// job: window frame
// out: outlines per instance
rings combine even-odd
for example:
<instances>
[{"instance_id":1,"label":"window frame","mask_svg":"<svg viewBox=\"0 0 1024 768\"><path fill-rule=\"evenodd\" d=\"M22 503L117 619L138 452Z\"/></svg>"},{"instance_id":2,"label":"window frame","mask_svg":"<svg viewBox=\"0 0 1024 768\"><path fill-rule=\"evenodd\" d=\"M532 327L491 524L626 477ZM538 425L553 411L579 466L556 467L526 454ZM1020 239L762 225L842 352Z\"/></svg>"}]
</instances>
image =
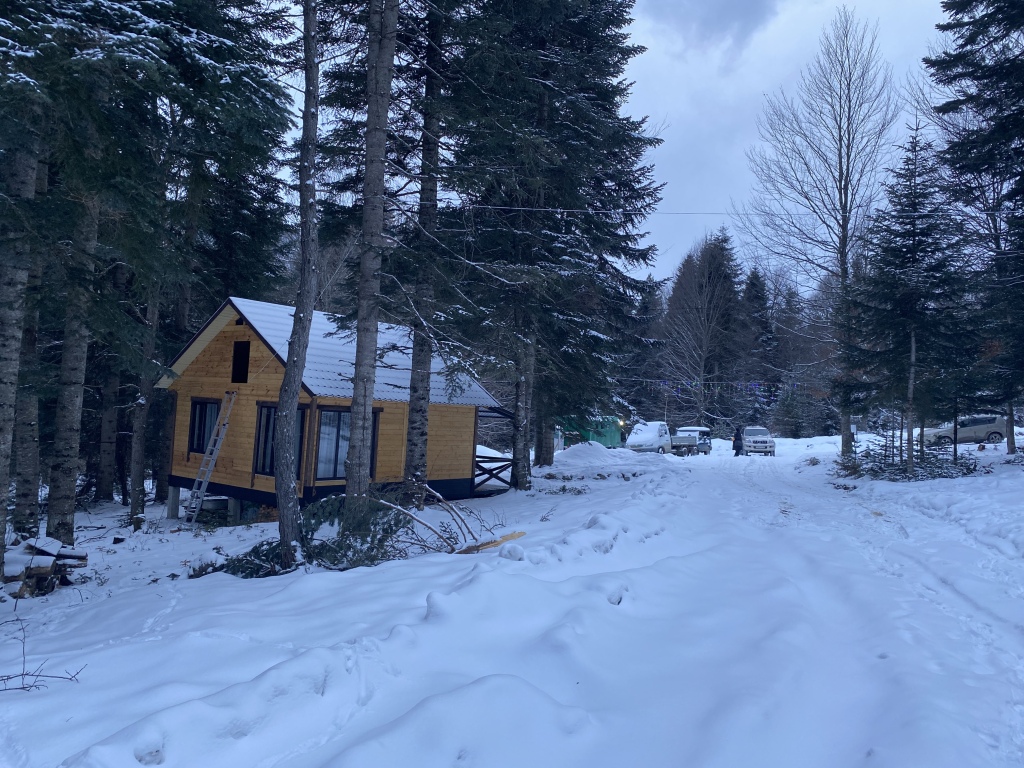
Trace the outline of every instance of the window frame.
<instances>
[{"instance_id":1,"label":"window frame","mask_svg":"<svg viewBox=\"0 0 1024 768\"><path fill-rule=\"evenodd\" d=\"M313 463L313 483L323 482L348 481L344 474L338 475L339 470L344 473L344 465L347 454L343 456L339 455L338 450L340 439L340 429L335 439L335 461L334 465L335 475L330 477L323 477L319 475L320 465L320 454L322 442L322 423L323 413L349 413L351 430L351 406L322 406L317 409L316 451ZM379 418L382 408L376 407L372 409L373 422L371 440L371 481L376 477L376 466L379 432Z\"/></svg>"},{"instance_id":2,"label":"window frame","mask_svg":"<svg viewBox=\"0 0 1024 768\"><path fill-rule=\"evenodd\" d=\"M187 439L187 454L196 453L205 454L209 443L209 439L212 435L219 420L221 401L215 398L194 397L190 398L190 415ZM206 439L200 447L195 441L197 435L196 412L199 405L206 406L215 405L216 409L212 425L206 435Z\"/></svg>"},{"instance_id":3,"label":"window frame","mask_svg":"<svg viewBox=\"0 0 1024 768\"><path fill-rule=\"evenodd\" d=\"M276 412L278 405L278 401L257 401L257 413L254 437L254 446L252 472L253 475L274 477L274 433L276 429ZM306 404L299 403L297 407L297 413L299 417L298 431L297 435L298 441L296 459L296 478L301 480L304 455L306 419L306 413L310 407ZM269 463L269 471L262 471L260 462L261 454L261 414L265 409L274 411L270 421L269 438L270 446L268 459Z\"/></svg>"}]
</instances>

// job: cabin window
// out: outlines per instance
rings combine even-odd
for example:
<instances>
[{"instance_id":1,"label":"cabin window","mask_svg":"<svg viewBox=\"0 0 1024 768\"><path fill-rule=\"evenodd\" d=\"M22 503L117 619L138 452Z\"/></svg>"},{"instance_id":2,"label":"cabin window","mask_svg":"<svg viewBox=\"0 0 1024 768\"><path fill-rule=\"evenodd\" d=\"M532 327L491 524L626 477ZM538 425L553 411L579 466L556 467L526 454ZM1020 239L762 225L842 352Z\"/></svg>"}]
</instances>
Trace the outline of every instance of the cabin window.
<instances>
[{"instance_id":1,"label":"cabin window","mask_svg":"<svg viewBox=\"0 0 1024 768\"><path fill-rule=\"evenodd\" d=\"M218 420L220 405L219 401L192 399L188 443L188 453L205 453L211 436L216 426Z\"/></svg>"},{"instance_id":2,"label":"cabin window","mask_svg":"<svg viewBox=\"0 0 1024 768\"><path fill-rule=\"evenodd\" d=\"M258 412L256 434L254 464L254 474L273 476L275 455L274 448L274 438L276 418L276 405L259 405ZM296 476L299 477L302 461L303 434L305 425L305 415L306 409L300 407L297 411L297 422L295 451L296 461Z\"/></svg>"},{"instance_id":3,"label":"cabin window","mask_svg":"<svg viewBox=\"0 0 1024 768\"><path fill-rule=\"evenodd\" d=\"M347 411L336 411L320 410L319 438L317 460L317 479L343 479L345 475L345 468L344 464L348 449L351 425L351 414Z\"/></svg>"},{"instance_id":4,"label":"cabin window","mask_svg":"<svg viewBox=\"0 0 1024 768\"><path fill-rule=\"evenodd\" d=\"M248 381L250 350L250 341L235 341L233 345L232 368L231 383L247 383Z\"/></svg>"},{"instance_id":5,"label":"cabin window","mask_svg":"<svg viewBox=\"0 0 1024 768\"><path fill-rule=\"evenodd\" d=\"M319 435L316 479L321 480L345 479L345 461L347 457L351 430L351 414L349 410L320 410L319 415ZM371 468L375 468L376 458L378 423L379 412L375 410L373 414L371 457ZM371 473L375 475L375 469L371 469Z\"/></svg>"}]
</instances>

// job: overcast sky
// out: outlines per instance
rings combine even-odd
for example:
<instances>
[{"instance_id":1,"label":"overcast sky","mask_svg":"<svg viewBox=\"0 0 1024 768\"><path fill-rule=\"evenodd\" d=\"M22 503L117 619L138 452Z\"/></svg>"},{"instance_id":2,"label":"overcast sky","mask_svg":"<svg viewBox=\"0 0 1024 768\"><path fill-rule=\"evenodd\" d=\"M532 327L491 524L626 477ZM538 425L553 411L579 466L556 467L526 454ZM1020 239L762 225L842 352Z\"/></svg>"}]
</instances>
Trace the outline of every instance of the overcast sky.
<instances>
[{"instance_id":1,"label":"overcast sky","mask_svg":"<svg viewBox=\"0 0 1024 768\"><path fill-rule=\"evenodd\" d=\"M838 0L636 0L633 40L649 49L633 61L627 76L636 82L628 110L637 116L646 115L665 143L652 154L658 180L666 184L658 213L648 221L651 240L660 251L653 273L656 278L670 277L695 240L723 225L731 226L727 213L731 201L741 202L747 197L752 181L746 165L745 150L756 141L756 122L765 94L794 87L801 69L814 57L821 32L842 3ZM897 82L920 70L920 61L938 37L934 25L944 19L939 0L852 0L847 3L860 19L878 22L880 48L892 66Z\"/></svg>"}]
</instances>

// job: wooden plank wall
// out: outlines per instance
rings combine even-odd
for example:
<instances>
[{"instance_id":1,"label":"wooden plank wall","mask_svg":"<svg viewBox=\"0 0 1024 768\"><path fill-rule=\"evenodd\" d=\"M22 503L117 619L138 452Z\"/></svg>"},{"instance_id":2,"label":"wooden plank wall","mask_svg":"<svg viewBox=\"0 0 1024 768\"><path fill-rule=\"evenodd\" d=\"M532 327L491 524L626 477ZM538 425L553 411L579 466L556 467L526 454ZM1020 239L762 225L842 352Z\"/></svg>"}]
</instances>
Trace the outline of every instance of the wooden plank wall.
<instances>
[{"instance_id":1,"label":"wooden plank wall","mask_svg":"<svg viewBox=\"0 0 1024 768\"><path fill-rule=\"evenodd\" d=\"M238 394L232 410L228 432L211 478L212 482L269 492L274 490L273 477L252 474L258 407L259 402L277 402L284 368L248 325L235 325L233 319L208 345L169 388L177 392L177 405L171 474L194 478L202 459L202 453L187 453L192 398L221 399L227 390L236 390ZM249 379L247 383L231 383L233 342L250 340ZM299 401L308 404L311 399L303 392ZM229 306L223 311L235 314Z\"/></svg>"},{"instance_id":2,"label":"wooden plank wall","mask_svg":"<svg viewBox=\"0 0 1024 768\"><path fill-rule=\"evenodd\" d=\"M475 450L474 440L475 432L476 408L471 406L431 404L429 412L429 427L427 449L427 474L429 480L458 479L472 478Z\"/></svg>"},{"instance_id":3,"label":"wooden plank wall","mask_svg":"<svg viewBox=\"0 0 1024 768\"><path fill-rule=\"evenodd\" d=\"M229 430L211 478L211 482L274 493L273 477L252 474L258 407L259 402L276 402L284 368L248 325L234 325L234 317L169 387L178 394L171 473L179 476L194 478L203 454L187 453L191 398L221 399L227 390L237 390L238 394L231 416ZM472 478L473 474L475 407L431 404L428 446L428 479L435 480ZM402 480L405 457L408 403L378 400L374 405L380 408L376 471L377 482L393 482ZM233 342L250 340L249 383L230 383ZM311 440L318 440L318 415L312 406L307 412L303 457L313 457L306 465L315 464L316 452L304 450ZM349 406L350 399L318 398L314 406ZM313 482L314 466L303 466L303 476L306 486ZM317 488L343 485L344 481L316 482ZM303 392L299 402L310 404L310 397ZM223 311L235 314L229 306Z\"/></svg>"}]
</instances>

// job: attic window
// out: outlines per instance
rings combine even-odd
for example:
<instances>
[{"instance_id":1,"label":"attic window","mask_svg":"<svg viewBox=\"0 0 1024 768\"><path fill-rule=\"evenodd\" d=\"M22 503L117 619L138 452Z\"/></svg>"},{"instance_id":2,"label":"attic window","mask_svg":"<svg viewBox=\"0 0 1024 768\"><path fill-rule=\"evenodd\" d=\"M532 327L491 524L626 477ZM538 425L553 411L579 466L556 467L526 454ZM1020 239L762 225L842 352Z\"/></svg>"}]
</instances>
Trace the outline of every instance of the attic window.
<instances>
[{"instance_id":1,"label":"attic window","mask_svg":"<svg viewBox=\"0 0 1024 768\"><path fill-rule=\"evenodd\" d=\"M250 350L250 341L235 341L233 346L232 369L231 383L247 383L248 379Z\"/></svg>"}]
</instances>

